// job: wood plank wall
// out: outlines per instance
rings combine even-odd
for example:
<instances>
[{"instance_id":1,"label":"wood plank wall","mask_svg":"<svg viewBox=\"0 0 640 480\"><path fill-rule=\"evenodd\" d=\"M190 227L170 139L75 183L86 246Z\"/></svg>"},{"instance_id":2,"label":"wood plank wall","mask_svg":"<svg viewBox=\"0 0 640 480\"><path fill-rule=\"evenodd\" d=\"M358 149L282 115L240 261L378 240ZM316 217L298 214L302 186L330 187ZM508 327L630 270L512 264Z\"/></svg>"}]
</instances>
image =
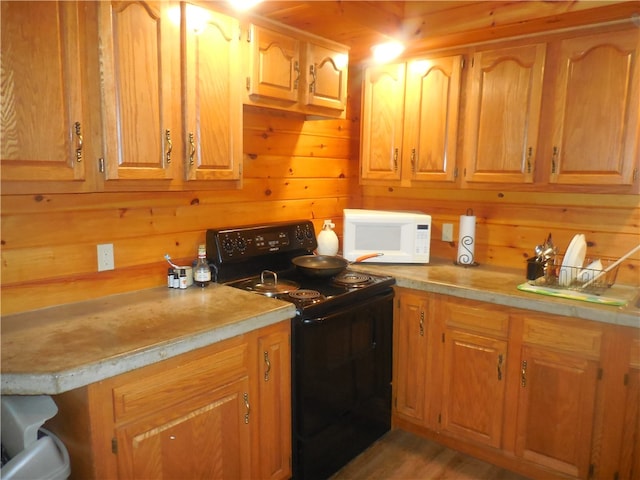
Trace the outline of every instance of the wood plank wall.
<instances>
[{"instance_id":1,"label":"wood plank wall","mask_svg":"<svg viewBox=\"0 0 640 480\"><path fill-rule=\"evenodd\" d=\"M342 232L342 208L418 209L433 215L432 255L454 261L457 243L441 242L442 223L453 223L455 240L459 216L471 207L478 218L476 255L478 263L522 270L527 256L550 233L562 249L577 232L585 233L592 253L614 257L621 255L638 243L640 224L640 208L637 195L559 194L425 188L360 187L358 183L360 82L359 68L351 72L349 108L346 120L305 120L299 116L248 108L244 115L244 181L241 189L207 191L1 195L1 314L7 314L95 298L111 294L165 285L167 266L162 257L166 252L180 263L189 263L195 256L198 243L203 243L206 229L235 225L298 219L312 219L318 231L324 219L332 218ZM96 272L96 246L100 243L114 243L116 270ZM618 280L639 286L640 257L636 256L621 267Z\"/></svg>"}]
</instances>

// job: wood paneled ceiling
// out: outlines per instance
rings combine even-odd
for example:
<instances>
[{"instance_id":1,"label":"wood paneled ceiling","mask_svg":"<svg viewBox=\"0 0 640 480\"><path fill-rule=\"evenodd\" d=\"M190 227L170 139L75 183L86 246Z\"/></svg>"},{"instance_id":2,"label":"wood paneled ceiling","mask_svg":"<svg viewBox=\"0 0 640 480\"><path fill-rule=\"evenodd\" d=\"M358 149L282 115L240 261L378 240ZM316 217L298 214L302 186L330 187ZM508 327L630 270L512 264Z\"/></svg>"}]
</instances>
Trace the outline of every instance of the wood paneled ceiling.
<instances>
[{"instance_id":1,"label":"wood paneled ceiling","mask_svg":"<svg viewBox=\"0 0 640 480\"><path fill-rule=\"evenodd\" d=\"M558 28L596 21L607 21L640 13L640 2L627 0L513 1L372 1L351 0L333 1L276 1L266 0L254 7L252 13L350 46L352 62L365 61L370 57L370 47L385 40L394 39L404 41L411 50L446 47L458 43L466 43L554 28Z\"/></svg>"}]
</instances>

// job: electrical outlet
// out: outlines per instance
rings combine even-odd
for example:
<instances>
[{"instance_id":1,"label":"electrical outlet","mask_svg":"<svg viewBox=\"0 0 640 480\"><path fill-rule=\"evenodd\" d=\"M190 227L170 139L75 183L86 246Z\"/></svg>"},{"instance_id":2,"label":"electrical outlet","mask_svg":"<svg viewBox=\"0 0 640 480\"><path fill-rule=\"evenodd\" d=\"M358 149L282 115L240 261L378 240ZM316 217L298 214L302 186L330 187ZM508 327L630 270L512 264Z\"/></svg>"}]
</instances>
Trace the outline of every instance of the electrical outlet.
<instances>
[{"instance_id":1,"label":"electrical outlet","mask_svg":"<svg viewBox=\"0 0 640 480\"><path fill-rule=\"evenodd\" d=\"M115 268L114 261L114 255L113 244L97 244L97 255L98 271L112 270Z\"/></svg>"},{"instance_id":2,"label":"electrical outlet","mask_svg":"<svg viewBox=\"0 0 640 480\"><path fill-rule=\"evenodd\" d=\"M442 229L442 241L448 242L452 242L453 240L453 224L443 224Z\"/></svg>"}]
</instances>

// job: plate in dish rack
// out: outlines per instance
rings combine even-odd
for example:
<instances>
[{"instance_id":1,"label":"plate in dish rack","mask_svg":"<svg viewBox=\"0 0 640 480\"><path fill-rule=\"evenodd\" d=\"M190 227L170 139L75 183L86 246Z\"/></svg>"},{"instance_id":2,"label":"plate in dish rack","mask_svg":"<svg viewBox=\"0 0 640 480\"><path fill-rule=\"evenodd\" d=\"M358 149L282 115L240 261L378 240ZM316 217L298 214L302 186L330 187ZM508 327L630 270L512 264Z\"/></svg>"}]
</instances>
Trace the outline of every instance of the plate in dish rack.
<instances>
[{"instance_id":1,"label":"plate in dish rack","mask_svg":"<svg viewBox=\"0 0 640 480\"><path fill-rule=\"evenodd\" d=\"M567 249L559 272L558 281L559 285L564 286L570 285L575 279L579 270L582 268L586 254L586 250L587 248L585 236L584 234L575 234Z\"/></svg>"}]
</instances>

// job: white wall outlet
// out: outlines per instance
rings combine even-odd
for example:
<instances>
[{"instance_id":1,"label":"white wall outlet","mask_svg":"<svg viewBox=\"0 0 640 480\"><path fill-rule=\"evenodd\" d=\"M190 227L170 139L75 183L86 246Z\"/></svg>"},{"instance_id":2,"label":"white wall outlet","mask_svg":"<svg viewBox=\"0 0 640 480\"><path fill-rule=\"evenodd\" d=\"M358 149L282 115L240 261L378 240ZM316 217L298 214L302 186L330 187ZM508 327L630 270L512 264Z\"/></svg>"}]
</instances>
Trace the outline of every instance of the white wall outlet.
<instances>
[{"instance_id":1,"label":"white wall outlet","mask_svg":"<svg viewBox=\"0 0 640 480\"><path fill-rule=\"evenodd\" d=\"M453 224L447 223L449 224L443 224L442 229L442 241L448 242L452 242L453 240Z\"/></svg>"},{"instance_id":2,"label":"white wall outlet","mask_svg":"<svg viewBox=\"0 0 640 480\"><path fill-rule=\"evenodd\" d=\"M97 255L98 271L112 270L115 268L114 259L114 255L113 244L97 244Z\"/></svg>"}]
</instances>

